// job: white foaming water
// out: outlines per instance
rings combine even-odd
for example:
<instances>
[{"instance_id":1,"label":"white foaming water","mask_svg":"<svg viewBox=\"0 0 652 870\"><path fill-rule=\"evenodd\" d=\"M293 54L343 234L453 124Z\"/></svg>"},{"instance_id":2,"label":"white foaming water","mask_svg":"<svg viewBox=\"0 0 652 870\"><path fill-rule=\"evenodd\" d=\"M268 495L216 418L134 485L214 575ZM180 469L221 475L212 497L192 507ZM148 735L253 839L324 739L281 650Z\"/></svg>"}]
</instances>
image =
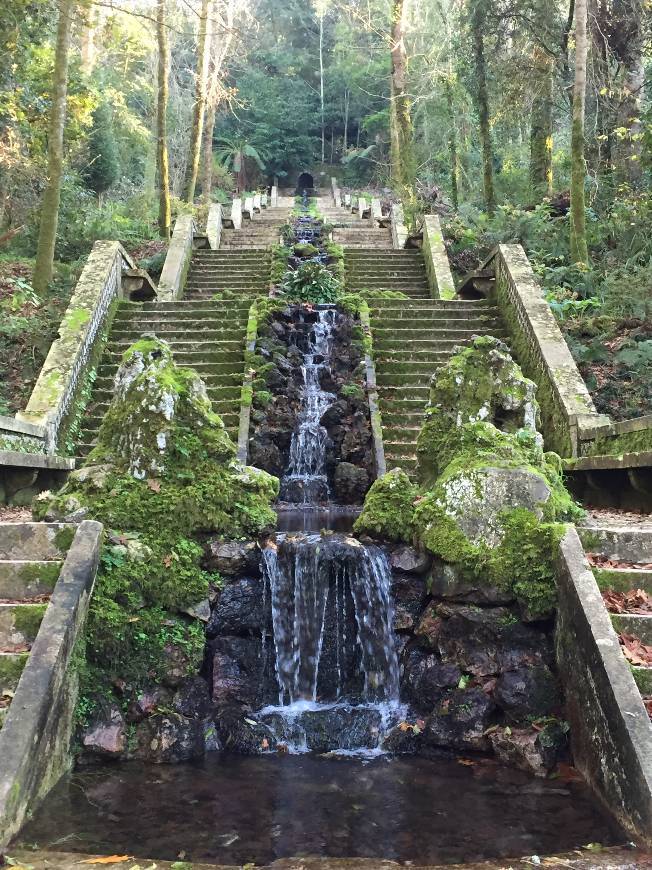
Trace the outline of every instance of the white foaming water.
<instances>
[{"instance_id":1,"label":"white foaming water","mask_svg":"<svg viewBox=\"0 0 652 870\"><path fill-rule=\"evenodd\" d=\"M259 714L291 752L305 752L315 748L376 754L385 732L402 718L404 712L399 702L399 667L392 627L393 613L390 592L391 574L387 558L380 548L366 547L352 537L309 535L293 536L279 535L276 543L263 550L265 597L271 605L279 704L264 708ZM332 745L324 746L324 732L332 733Z\"/></svg>"},{"instance_id":2,"label":"white foaming water","mask_svg":"<svg viewBox=\"0 0 652 870\"><path fill-rule=\"evenodd\" d=\"M318 311L319 320L313 325L310 333L311 351L304 354L304 363L302 367L303 385L298 425L292 436L288 469L282 480L281 489L284 497L293 502L307 504L317 501L327 501L329 494L328 480L324 472L325 453L328 437L325 429L320 424L320 420L327 408L335 402L335 395L321 389L320 372L329 369L332 336L336 315L334 308Z\"/></svg>"}]
</instances>

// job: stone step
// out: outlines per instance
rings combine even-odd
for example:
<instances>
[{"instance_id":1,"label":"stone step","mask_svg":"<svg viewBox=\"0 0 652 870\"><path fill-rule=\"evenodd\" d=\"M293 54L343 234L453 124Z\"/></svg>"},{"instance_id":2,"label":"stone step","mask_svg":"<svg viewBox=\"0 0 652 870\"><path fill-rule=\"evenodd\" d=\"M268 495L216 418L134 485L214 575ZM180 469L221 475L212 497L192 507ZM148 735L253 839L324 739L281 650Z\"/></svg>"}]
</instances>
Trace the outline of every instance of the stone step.
<instances>
[{"instance_id":1,"label":"stone step","mask_svg":"<svg viewBox=\"0 0 652 870\"><path fill-rule=\"evenodd\" d=\"M118 322L114 321L113 327L114 331L130 331L137 330L141 332L150 331L157 331L162 329L203 330L217 324L226 328L243 330L247 322L247 311L244 311L242 316L230 315L227 311L222 315L216 313L210 316L199 317L141 318L132 317L128 319L123 319Z\"/></svg>"},{"instance_id":2,"label":"stone step","mask_svg":"<svg viewBox=\"0 0 652 870\"><path fill-rule=\"evenodd\" d=\"M26 523L0 523L0 560L42 560L46 561L59 560L65 555L70 545L76 526L69 524L24 522Z\"/></svg>"},{"instance_id":3,"label":"stone step","mask_svg":"<svg viewBox=\"0 0 652 870\"><path fill-rule=\"evenodd\" d=\"M652 615L628 614L611 614L612 623L616 632L620 634L632 634L639 638L647 645L652 645Z\"/></svg>"},{"instance_id":4,"label":"stone step","mask_svg":"<svg viewBox=\"0 0 652 870\"><path fill-rule=\"evenodd\" d=\"M222 351L231 351L244 350L244 335L240 340L231 339L227 340L199 341L179 341L171 340L169 343L175 355L175 359L187 356L202 356L206 358ZM120 355L132 345L134 341L111 341L107 347L110 354Z\"/></svg>"},{"instance_id":5,"label":"stone step","mask_svg":"<svg viewBox=\"0 0 652 870\"><path fill-rule=\"evenodd\" d=\"M29 657L29 653L4 653L0 652L0 695L6 692L14 692L18 684L20 677Z\"/></svg>"},{"instance_id":6,"label":"stone step","mask_svg":"<svg viewBox=\"0 0 652 870\"><path fill-rule=\"evenodd\" d=\"M396 355L396 359L405 358L419 358L420 351L447 353L450 357L455 347L468 345L474 336L479 333L471 331L468 337L417 339L406 339L401 340L397 338L387 339L378 337L374 341L374 347L380 356Z\"/></svg>"},{"instance_id":7,"label":"stone step","mask_svg":"<svg viewBox=\"0 0 652 870\"><path fill-rule=\"evenodd\" d=\"M199 250L193 253L191 264L192 268L205 266L212 268L230 268L243 267L263 270L265 266L271 264L271 255L266 255L262 256L257 252L246 253L246 251L235 253L220 250L212 251Z\"/></svg>"},{"instance_id":8,"label":"stone step","mask_svg":"<svg viewBox=\"0 0 652 870\"><path fill-rule=\"evenodd\" d=\"M121 305L119 310L128 312L137 311L143 314L173 314L184 317L186 313L200 315L208 310L219 312L226 303L222 301L206 300L191 300L187 298L183 298L174 302L142 303L138 305L133 304ZM235 298L228 301L229 310L248 310L249 306L245 300Z\"/></svg>"},{"instance_id":9,"label":"stone step","mask_svg":"<svg viewBox=\"0 0 652 870\"><path fill-rule=\"evenodd\" d=\"M586 552L594 553L616 561L646 564L652 564L652 530L638 527L621 525L609 526L605 524L600 526L578 527L578 532L583 545Z\"/></svg>"},{"instance_id":10,"label":"stone step","mask_svg":"<svg viewBox=\"0 0 652 870\"><path fill-rule=\"evenodd\" d=\"M602 590L612 589L619 592L627 592L632 590L641 589L652 596L652 570L634 569L603 568L593 567L592 570L599 587Z\"/></svg>"},{"instance_id":11,"label":"stone step","mask_svg":"<svg viewBox=\"0 0 652 870\"><path fill-rule=\"evenodd\" d=\"M60 573L64 553L56 542L66 536L69 540L74 532L73 526L53 526L49 524L40 524L44 530L30 534L31 541L25 540L25 546L17 541L15 545L8 540L3 550L3 556L9 554L9 558L0 559L0 599L18 600L31 598L41 595L49 595L53 590ZM17 558L14 554L18 554L22 557L32 554L36 559ZM14 524L19 527L25 525L31 526L36 524ZM42 555L49 558L38 559Z\"/></svg>"},{"instance_id":12,"label":"stone step","mask_svg":"<svg viewBox=\"0 0 652 870\"><path fill-rule=\"evenodd\" d=\"M644 697L652 697L652 667L647 667L631 666L633 676L641 694Z\"/></svg>"},{"instance_id":13,"label":"stone step","mask_svg":"<svg viewBox=\"0 0 652 870\"><path fill-rule=\"evenodd\" d=\"M384 438L384 447L386 454L395 457L399 456L406 457L415 457L415 444L412 442L396 441L391 434L389 437Z\"/></svg>"},{"instance_id":14,"label":"stone step","mask_svg":"<svg viewBox=\"0 0 652 870\"><path fill-rule=\"evenodd\" d=\"M407 473L410 477L414 477L415 475L417 465L416 460L406 457L393 457L386 454L385 458L388 471L397 468L401 469Z\"/></svg>"},{"instance_id":15,"label":"stone step","mask_svg":"<svg viewBox=\"0 0 652 870\"><path fill-rule=\"evenodd\" d=\"M429 297L429 286L426 279L401 280L395 279L377 279L369 280L362 278L354 280L347 278L345 283L351 290L368 290L372 291L376 290L400 292L409 295L411 290L421 290L424 297Z\"/></svg>"},{"instance_id":16,"label":"stone step","mask_svg":"<svg viewBox=\"0 0 652 870\"><path fill-rule=\"evenodd\" d=\"M240 328L226 327L222 329L206 324L202 327L192 328L177 328L164 325L159 326L156 331L157 336L167 341L173 348L178 344L191 342L200 337L203 342L220 341L236 341L240 339L244 340L244 331ZM115 329L111 331L110 345L123 344L132 344L142 336L142 330L136 329Z\"/></svg>"},{"instance_id":17,"label":"stone step","mask_svg":"<svg viewBox=\"0 0 652 870\"><path fill-rule=\"evenodd\" d=\"M376 342L388 342L391 336L399 346L404 342L411 342L424 340L435 341L441 339L445 341L470 340L473 336L478 334L477 330L471 327L463 326L458 326L451 328L438 323L434 325L428 325L417 328L410 328L402 326L376 326L373 331Z\"/></svg>"},{"instance_id":18,"label":"stone step","mask_svg":"<svg viewBox=\"0 0 652 870\"><path fill-rule=\"evenodd\" d=\"M416 410L403 412L391 409L381 403L381 414L383 429L391 429L398 432L403 430L415 432L415 440L424 418L424 406Z\"/></svg>"},{"instance_id":19,"label":"stone step","mask_svg":"<svg viewBox=\"0 0 652 870\"><path fill-rule=\"evenodd\" d=\"M408 387L415 386L429 386L433 373L432 368L420 373L406 373L377 372L376 378L378 387L385 387L404 386Z\"/></svg>"},{"instance_id":20,"label":"stone step","mask_svg":"<svg viewBox=\"0 0 652 870\"><path fill-rule=\"evenodd\" d=\"M223 369L212 374L206 372L198 373L206 386L209 390L216 387L234 385L241 386L243 379L243 366L234 366L230 364L213 364ZM96 378L94 383L93 400L101 400L104 395L112 395L114 390L114 376L104 375ZM115 370L117 373L117 365Z\"/></svg>"},{"instance_id":21,"label":"stone step","mask_svg":"<svg viewBox=\"0 0 652 870\"><path fill-rule=\"evenodd\" d=\"M0 603L0 649L6 652L19 652L24 651L24 647L31 647L36 637L47 608L47 603L20 603L4 604Z\"/></svg>"},{"instance_id":22,"label":"stone step","mask_svg":"<svg viewBox=\"0 0 652 870\"><path fill-rule=\"evenodd\" d=\"M499 310L485 301L463 301L431 299L427 302L416 302L388 297L377 296L372 298L370 308L372 315L377 318L399 319L404 316L408 318L427 313L447 312L456 317L462 316L473 312L479 316L486 316L499 317Z\"/></svg>"}]
</instances>

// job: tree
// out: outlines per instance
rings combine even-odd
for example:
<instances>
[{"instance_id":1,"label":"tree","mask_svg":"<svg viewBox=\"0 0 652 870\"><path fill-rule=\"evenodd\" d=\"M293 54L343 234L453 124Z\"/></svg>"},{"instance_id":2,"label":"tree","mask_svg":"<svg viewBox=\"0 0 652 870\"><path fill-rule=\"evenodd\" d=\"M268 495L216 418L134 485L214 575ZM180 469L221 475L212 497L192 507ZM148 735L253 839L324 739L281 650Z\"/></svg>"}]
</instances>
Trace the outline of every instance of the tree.
<instances>
[{"instance_id":1,"label":"tree","mask_svg":"<svg viewBox=\"0 0 652 870\"><path fill-rule=\"evenodd\" d=\"M59 12L57 30L49 129L48 148L47 183L41 206L41 215L34 273L33 286L37 292L43 293L52 279L64 161L64 132L66 116L69 60L73 15L76 7L76 0L58 0Z\"/></svg>"},{"instance_id":2,"label":"tree","mask_svg":"<svg viewBox=\"0 0 652 870\"><path fill-rule=\"evenodd\" d=\"M575 0L575 71L573 93L571 141L570 232L570 242L571 258L573 262L588 264L588 249L586 233L585 194L585 185L586 171L584 127L585 123L586 71L588 45L587 34L587 0Z\"/></svg>"},{"instance_id":3,"label":"tree","mask_svg":"<svg viewBox=\"0 0 652 870\"><path fill-rule=\"evenodd\" d=\"M195 195L195 190L198 179L205 115L209 58L208 46L212 27L211 13L213 4L212 0L202 0L199 27L197 49L197 58L195 80L195 98L186 176L186 183L185 198L188 203L193 203Z\"/></svg>"},{"instance_id":4,"label":"tree","mask_svg":"<svg viewBox=\"0 0 652 870\"><path fill-rule=\"evenodd\" d=\"M554 57L540 46L534 46L535 92L532 103L530 141L530 184L535 195L552 196L553 180L552 153L553 147L553 97L554 75Z\"/></svg>"},{"instance_id":5,"label":"tree","mask_svg":"<svg viewBox=\"0 0 652 870\"><path fill-rule=\"evenodd\" d=\"M216 154L218 160L225 166L233 171L236 176L237 192L243 192L247 186L247 161L252 159L262 171L265 167L263 159L258 149L242 137L229 140L222 140Z\"/></svg>"},{"instance_id":6,"label":"tree","mask_svg":"<svg viewBox=\"0 0 652 870\"><path fill-rule=\"evenodd\" d=\"M171 227L170 183L169 178L169 164L167 140L167 113L169 89L168 81L170 57L169 43L166 22L166 0L157 0L158 77L157 86L157 115L156 124L159 203L158 220L159 232L162 238L169 240Z\"/></svg>"},{"instance_id":7,"label":"tree","mask_svg":"<svg viewBox=\"0 0 652 870\"><path fill-rule=\"evenodd\" d=\"M89 162L84 173L85 180L88 187L96 193L99 199L114 183L118 177L120 169L115 138L111 108L105 103L99 103L93 114L93 125L88 140Z\"/></svg>"},{"instance_id":8,"label":"tree","mask_svg":"<svg viewBox=\"0 0 652 870\"><path fill-rule=\"evenodd\" d=\"M482 154L484 199L487 212L492 216L495 211L495 194L493 170L494 156L490 120L485 53L486 5L485 0L470 0L470 22L474 70L477 90L476 95L476 101L479 120L479 129Z\"/></svg>"},{"instance_id":9,"label":"tree","mask_svg":"<svg viewBox=\"0 0 652 870\"><path fill-rule=\"evenodd\" d=\"M413 128L411 114L411 104L408 88L408 59L405 41L405 34L409 0L392 0L390 40L391 74L391 112L390 116L392 155L392 169L394 182L408 202L413 202L415 198L415 183L416 169L414 155Z\"/></svg>"}]
</instances>

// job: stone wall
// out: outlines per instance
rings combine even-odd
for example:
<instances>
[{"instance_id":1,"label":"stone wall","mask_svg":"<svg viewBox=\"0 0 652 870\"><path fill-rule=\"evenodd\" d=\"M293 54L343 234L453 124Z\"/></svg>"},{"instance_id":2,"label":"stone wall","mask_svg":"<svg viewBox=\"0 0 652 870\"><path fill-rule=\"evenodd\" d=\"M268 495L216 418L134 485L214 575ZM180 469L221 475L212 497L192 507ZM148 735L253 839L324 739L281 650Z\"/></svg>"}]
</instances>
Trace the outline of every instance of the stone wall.
<instances>
[{"instance_id":1,"label":"stone wall","mask_svg":"<svg viewBox=\"0 0 652 870\"><path fill-rule=\"evenodd\" d=\"M70 747L77 693L77 682L72 665L75 647L84 627L99 560L102 524L86 521L80 524L62 568L61 573L17 689L0 736L0 852L19 829L26 816L49 791L71 764Z\"/></svg>"},{"instance_id":2,"label":"stone wall","mask_svg":"<svg viewBox=\"0 0 652 870\"><path fill-rule=\"evenodd\" d=\"M182 295L192 256L194 233L194 221L192 215L181 215L177 219L172 237L158 285L158 299L163 302L176 300Z\"/></svg>"},{"instance_id":3,"label":"stone wall","mask_svg":"<svg viewBox=\"0 0 652 870\"><path fill-rule=\"evenodd\" d=\"M437 215L425 215L424 219L423 236L423 245L422 249L432 297L442 299L454 299L456 294L455 286L451 271L447 252L444 243L440 220Z\"/></svg>"},{"instance_id":4,"label":"stone wall","mask_svg":"<svg viewBox=\"0 0 652 870\"><path fill-rule=\"evenodd\" d=\"M510 334L511 347L525 374L538 384L537 396L541 409L546 446L565 457L577 456L580 429L606 423L609 419L597 413L589 392L579 372L559 327L538 283L523 248L519 245L500 245L484 265L494 264L495 270L495 297Z\"/></svg>"},{"instance_id":5,"label":"stone wall","mask_svg":"<svg viewBox=\"0 0 652 870\"><path fill-rule=\"evenodd\" d=\"M557 662L566 693L566 715L569 720L574 763L625 828L634 834L652 841L652 726L606 610L597 584L587 562L576 530L572 527L562 540L557 565L559 602L556 635Z\"/></svg>"}]
</instances>

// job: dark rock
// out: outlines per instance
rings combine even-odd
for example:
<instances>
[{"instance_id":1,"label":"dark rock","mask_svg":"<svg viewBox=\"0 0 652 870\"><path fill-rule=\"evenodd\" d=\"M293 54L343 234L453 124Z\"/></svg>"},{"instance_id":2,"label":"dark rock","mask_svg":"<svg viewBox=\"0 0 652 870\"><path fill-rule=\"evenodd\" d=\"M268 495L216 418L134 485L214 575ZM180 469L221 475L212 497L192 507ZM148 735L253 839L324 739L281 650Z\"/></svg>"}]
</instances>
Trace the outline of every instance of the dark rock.
<instances>
[{"instance_id":1,"label":"dark rock","mask_svg":"<svg viewBox=\"0 0 652 870\"><path fill-rule=\"evenodd\" d=\"M205 723L178 715L171 716L158 714L148 718L137 726L136 733L137 747L134 754L136 758L153 763L177 763L203 757L205 750Z\"/></svg>"},{"instance_id":2,"label":"dark rock","mask_svg":"<svg viewBox=\"0 0 652 870\"><path fill-rule=\"evenodd\" d=\"M251 439L249 446L249 463L268 472L276 476L280 476L283 472L285 464L282 454L277 445L271 442L261 442L256 439Z\"/></svg>"},{"instance_id":3,"label":"dark rock","mask_svg":"<svg viewBox=\"0 0 652 870\"><path fill-rule=\"evenodd\" d=\"M385 736L382 742L381 747L384 751L396 754L408 754L412 755L420 752L423 744L423 731L418 725L414 725L407 723L402 723L391 728Z\"/></svg>"},{"instance_id":4,"label":"dark rock","mask_svg":"<svg viewBox=\"0 0 652 870\"><path fill-rule=\"evenodd\" d=\"M98 707L90 723L84 730L82 737L82 745L88 753L108 758L116 758L122 756L126 748L125 721L117 704L111 703L102 703Z\"/></svg>"},{"instance_id":5,"label":"dark rock","mask_svg":"<svg viewBox=\"0 0 652 870\"><path fill-rule=\"evenodd\" d=\"M515 598L512 593L484 583L480 578L468 579L462 569L454 565L446 563L435 559L428 578L429 587L432 595L436 597L472 604L485 605L508 605L514 603Z\"/></svg>"},{"instance_id":6,"label":"dark rock","mask_svg":"<svg viewBox=\"0 0 652 870\"><path fill-rule=\"evenodd\" d=\"M546 663L552 661L552 650L550 638L540 631L520 623L509 609L503 608L483 608L450 604L437 606L437 613L444 618L438 632L437 647L443 660L457 663L463 670L481 677L494 675L526 665Z\"/></svg>"},{"instance_id":7,"label":"dark rock","mask_svg":"<svg viewBox=\"0 0 652 870\"><path fill-rule=\"evenodd\" d=\"M434 653L429 653L417 647L412 647L406 651L403 660L402 677L401 684L402 696L421 712L430 712L448 691L458 685L462 675L460 669L454 664L442 663Z\"/></svg>"},{"instance_id":8,"label":"dark rock","mask_svg":"<svg viewBox=\"0 0 652 870\"><path fill-rule=\"evenodd\" d=\"M530 720L548 716L560 707L562 702L560 687L557 679L546 665L537 665L530 667L524 667L502 673L497 682L493 695L495 701L512 721Z\"/></svg>"},{"instance_id":9,"label":"dark rock","mask_svg":"<svg viewBox=\"0 0 652 870\"><path fill-rule=\"evenodd\" d=\"M208 541L205 546L205 554L203 564L207 570L219 572L223 577L234 577L246 573L256 576L259 572L260 556L259 549L256 542L222 541Z\"/></svg>"},{"instance_id":10,"label":"dark rock","mask_svg":"<svg viewBox=\"0 0 652 870\"><path fill-rule=\"evenodd\" d=\"M443 625L443 619L439 616L433 607L428 607L419 620L415 633L415 640L422 646L427 649L438 649L439 636Z\"/></svg>"},{"instance_id":11,"label":"dark rock","mask_svg":"<svg viewBox=\"0 0 652 870\"><path fill-rule=\"evenodd\" d=\"M477 687L468 689L457 689L441 701L428 720L424 739L431 745L461 750L487 751L491 745L485 734L491 723L491 716L495 706L489 697Z\"/></svg>"},{"instance_id":12,"label":"dark rock","mask_svg":"<svg viewBox=\"0 0 652 870\"><path fill-rule=\"evenodd\" d=\"M307 746L311 751L326 752L337 748L344 749L373 748L378 746L380 729L382 723L380 711L366 707L335 707L335 708L305 712L301 717L301 725L305 732Z\"/></svg>"},{"instance_id":13,"label":"dark rock","mask_svg":"<svg viewBox=\"0 0 652 870\"><path fill-rule=\"evenodd\" d=\"M390 560L391 567L396 570L411 574L422 574L426 573L431 563L431 558L429 554L406 545L397 548L391 553Z\"/></svg>"},{"instance_id":14,"label":"dark rock","mask_svg":"<svg viewBox=\"0 0 652 870\"><path fill-rule=\"evenodd\" d=\"M172 703L174 710L187 718L204 720L210 715L212 708L208 685L202 677L197 676L184 679L174 695Z\"/></svg>"},{"instance_id":15,"label":"dark rock","mask_svg":"<svg viewBox=\"0 0 652 870\"><path fill-rule=\"evenodd\" d=\"M154 686L139 693L135 699L130 704L126 716L126 720L131 723L138 722L155 712L159 705L165 705L170 703L170 692L163 687L159 686Z\"/></svg>"},{"instance_id":16,"label":"dark rock","mask_svg":"<svg viewBox=\"0 0 652 870\"><path fill-rule=\"evenodd\" d=\"M257 633L259 638L269 616L263 611L263 592L264 588L262 579L245 577L227 584L221 592L217 603L213 610L206 631L207 638L213 638L220 634L246 634Z\"/></svg>"},{"instance_id":17,"label":"dark rock","mask_svg":"<svg viewBox=\"0 0 652 870\"><path fill-rule=\"evenodd\" d=\"M164 672L162 678L162 683L169 688L173 689L180 685L182 681L188 674L192 666L191 660L189 654L181 646L173 644L167 644L164 650L165 654Z\"/></svg>"},{"instance_id":18,"label":"dark rock","mask_svg":"<svg viewBox=\"0 0 652 870\"><path fill-rule=\"evenodd\" d=\"M512 728L508 729L498 728L488 734L493 751L501 762L511 765L539 777L546 777L555 766L566 749L567 739L564 729L556 724L541 731L533 728L519 729Z\"/></svg>"},{"instance_id":19,"label":"dark rock","mask_svg":"<svg viewBox=\"0 0 652 870\"><path fill-rule=\"evenodd\" d=\"M340 462L337 466L334 477L334 495L337 502L343 504L361 504L370 485L370 479L368 473L364 468L360 468L348 462Z\"/></svg>"},{"instance_id":20,"label":"dark rock","mask_svg":"<svg viewBox=\"0 0 652 870\"><path fill-rule=\"evenodd\" d=\"M258 721L243 713L240 707L228 704L220 706L215 721L216 726L223 746L225 750L247 755L261 754L276 748L276 742L271 729L263 723Z\"/></svg>"},{"instance_id":21,"label":"dark rock","mask_svg":"<svg viewBox=\"0 0 652 870\"><path fill-rule=\"evenodd\" d=\"M214 702L222 705L227 703L248 706L251 710L278 699L278 691L274 667L273 646L269 640L264 649L260 638L246 638L230 636L221 636L212 643L213 650L212 697Z\"/></svg>"},{"instance_id":22,"label":"dark rock","mask_svg":"<svg viewBox=\"0 0 652 870\"><path fill-rule=\"evenodd\" d=\"M392 578L391 592L394 605L394 620L393 627L395 631L412 630L425 602L427 595L425 584L422 579L403 575L394 574Z\"/></svg>"}]
</instances>

